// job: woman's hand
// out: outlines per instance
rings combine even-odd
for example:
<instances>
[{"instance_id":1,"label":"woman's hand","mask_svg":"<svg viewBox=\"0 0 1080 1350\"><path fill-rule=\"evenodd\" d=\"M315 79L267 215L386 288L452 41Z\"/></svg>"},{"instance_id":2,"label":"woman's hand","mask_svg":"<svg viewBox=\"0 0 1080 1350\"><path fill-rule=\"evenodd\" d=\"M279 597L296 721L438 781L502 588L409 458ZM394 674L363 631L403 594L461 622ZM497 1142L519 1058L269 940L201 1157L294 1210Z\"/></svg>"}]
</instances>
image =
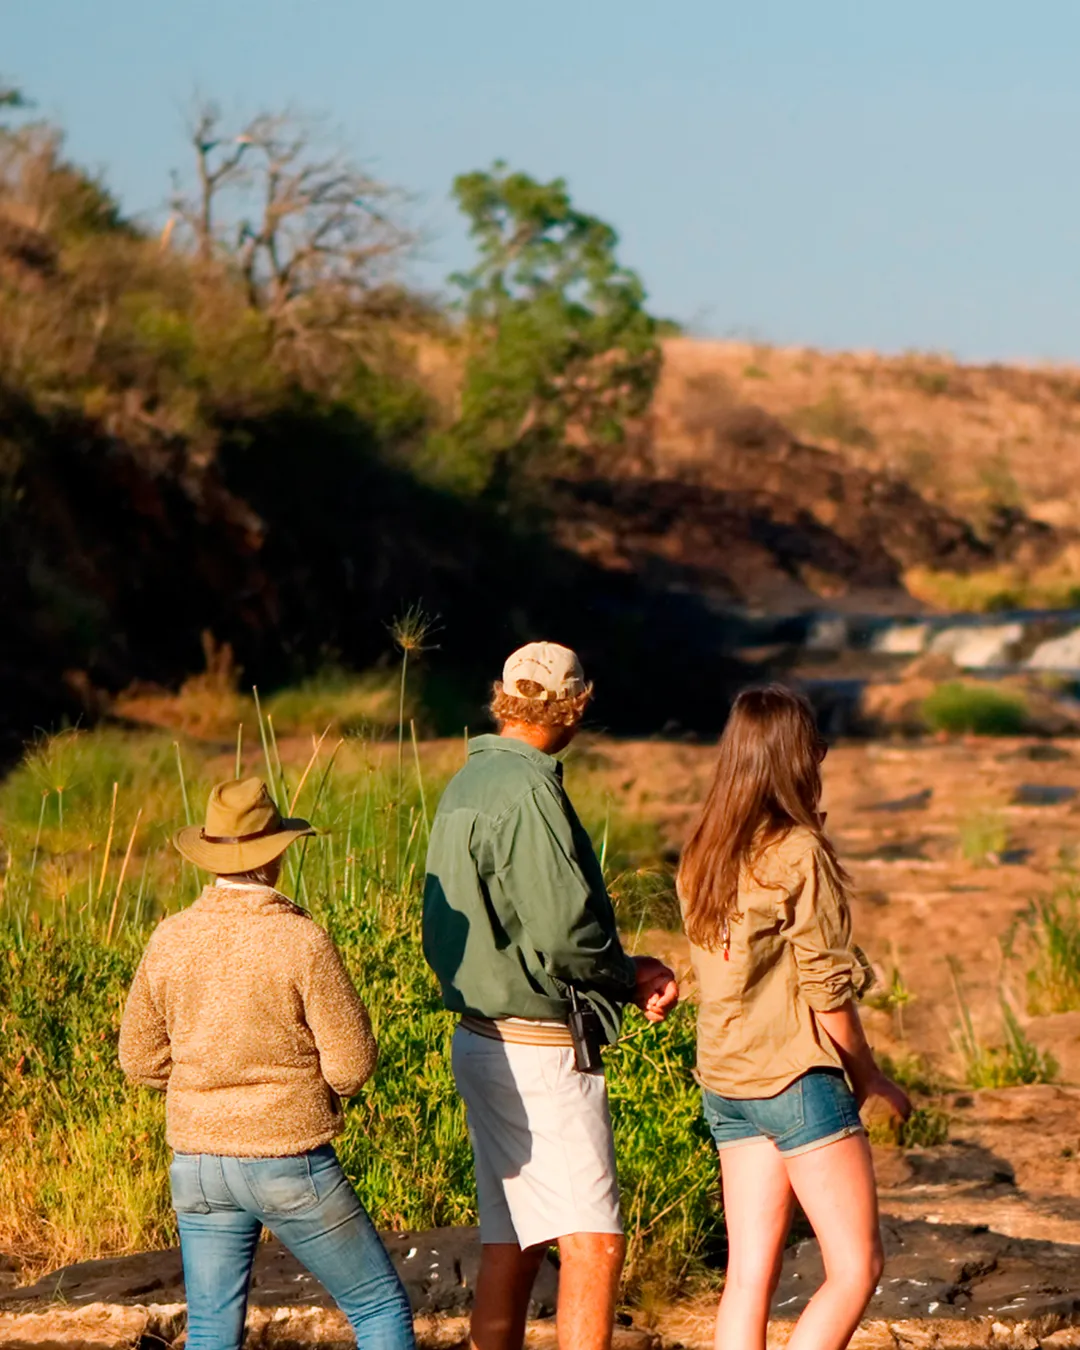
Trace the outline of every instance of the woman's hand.
<instances>
[{"instance_id":1,"label":"woman's hand","mask_svg":"<svg viewBox=\"0 0 1080 1350\"><path fill-rule=\"evenodd\" d=\"M914 1108L905 1090L875 1067L874 1072L862 1080L853 1082L857 1103L861 1109L869 1099L876 1099L884 1102L892 1115L906 1121Z\"/></svg>"},{"instance_id":2,"label":"woman's hand","mask_svg":"<svg viewBox=\"0 0 1080 1350\"><path fill-rule=\"evenodd\" d=\"M840 1008L827 1012L817 1012L817 1019L837 1048L860 1108L872 1098L878 1098L886 1104L890 1115L905 1121L911 1114L912 1104L903 1089L884 1074L877 1065L865 1036L854 1000L850 1000Z\"/></svg>"}]
</instances>

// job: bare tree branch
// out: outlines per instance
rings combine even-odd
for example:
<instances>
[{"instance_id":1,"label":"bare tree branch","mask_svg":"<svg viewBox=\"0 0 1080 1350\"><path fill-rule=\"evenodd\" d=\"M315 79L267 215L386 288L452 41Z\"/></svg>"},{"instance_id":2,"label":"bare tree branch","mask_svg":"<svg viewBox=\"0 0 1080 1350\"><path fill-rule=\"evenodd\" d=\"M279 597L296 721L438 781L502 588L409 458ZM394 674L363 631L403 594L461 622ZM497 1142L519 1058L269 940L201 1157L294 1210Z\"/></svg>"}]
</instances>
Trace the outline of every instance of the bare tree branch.
<instances>
[{"instance_id":1,"label":"bare tree branch","mask_svg":"<svg viewBox=\"0 0 1080 1350\"><path fill-rule=\"evenodd\" d=\"M393 278L396 261L414 240L395 217L403 195L361 169L338 147L326 145L314 124L293 114L259 114L235 133L225 132L218 107L207 103L197 110L190 137L195 154L197 187L192 195L174 194L173 209L201 258L219 258L235 266L245 285L250 303L268 316L276 340L310 329L343 330L372 292L385 289Z\"/></svg>"}]
</instances>

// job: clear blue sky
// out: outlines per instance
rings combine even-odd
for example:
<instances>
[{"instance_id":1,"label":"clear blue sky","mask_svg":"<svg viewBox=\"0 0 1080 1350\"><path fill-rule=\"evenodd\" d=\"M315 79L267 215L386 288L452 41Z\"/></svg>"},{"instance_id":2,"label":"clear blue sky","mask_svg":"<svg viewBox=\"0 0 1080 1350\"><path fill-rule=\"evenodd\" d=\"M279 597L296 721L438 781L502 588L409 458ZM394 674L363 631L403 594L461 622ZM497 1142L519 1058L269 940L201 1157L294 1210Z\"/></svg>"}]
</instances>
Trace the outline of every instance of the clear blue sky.
<instances>
[{"instance_id":1,"label":"clear blue sky","mask_svg":"<svg viewBox=\"0 0 1080 1350\"><path fill-rule=\"evenodd\" d=\"M706 333L839 348L944 349L965 358L1080 359L1080 0L612 0L171 0L0 0L3 29L0 70L68 127L73 156L102 170L130 211L158 212L167 193L169 168L184 167L183 113L196 87L241 113L289 104L328 114L366 165L416 194L414 217L431 239L413 274L430 287L471 255L447 193L453 174L502 158L538 176L565 175L579 205L613 222L622 234L624 259L644 275L655 309Z\"/></svg>"}]
</instances>

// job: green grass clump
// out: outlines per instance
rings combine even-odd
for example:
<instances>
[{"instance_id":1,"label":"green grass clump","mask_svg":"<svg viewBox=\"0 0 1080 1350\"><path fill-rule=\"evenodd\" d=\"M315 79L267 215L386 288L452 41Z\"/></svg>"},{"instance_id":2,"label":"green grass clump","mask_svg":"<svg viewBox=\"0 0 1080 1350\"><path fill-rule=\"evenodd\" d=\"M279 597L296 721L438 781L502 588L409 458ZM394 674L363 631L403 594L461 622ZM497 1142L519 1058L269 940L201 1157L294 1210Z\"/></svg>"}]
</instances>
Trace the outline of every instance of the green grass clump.
<instances>
[{"instance_id":1,"label":"green grass clump","mask_svg":"<svg viewBox=\"0 0 1080 1350\"><path fill-rule=\"evenodd\" d=\"M901 1121L876 1117L869 1121L868 1132L871 1143L904 1148L936 1146L947 1142L949 1135L949 1116L934 1105L916 1105L907 1121ZM883 1073L910 1093L931 1096L942 1090L942 1081L921 1055L911 1054L895 1057L885 1053L876 1053L876 1058Z\"/></svg>"},{"instance_id":2,"label":"green grass clump","mask_svg":"<svg viewBox=\"0 0 1080 1350\"><path fill-rule=\"evenodd\" d=\"M1035 960L1027 975L1029 1011L1036 1014L1058 1013L1080 1009L1080 893L1074 883L1063 886L1055 893L1035 901L1028 916L1035 950Z\"/></svg>"},{"instance_id":3,"label":"green grass clump","mask_svg":"<svg viewBox=\"0 0 1080 1350\"><path fill-rule=\"evenodd\" d=\"M1022 608L1041 609L1075 608L1080 602L1080 582L1071 559L1063 557L1034 568L1024 568L1017 564L1007 564L967 574L944 572L922 567L910 568L903 577L905 588L915 597L940 609L953 612L994 613ZM928 473L937 469L935 461L926 464Z\"/></svg>"},{"instance_id":4,"label":"green grass clump","mask_svg":"<svg viewBox=\"0 0 1080 1350\"><path fill-rule=\"evenodd\" d=\"M1007 849L1009 840L1007 825L1003 816L999 811L982 807L961 818L959 822L959 833L960 851L966 861L976 866L983 866L989 863L996 863Z\"/></svg>"},{"instance_id":5,"label":"green grass clump","mask_svg":"<svg viewBox=\"0 0 1080 1350\"><path fill-rule=\"evenodd\" d=\"M920 370L913 373L912 382L919 391L933 397L943 396L949 392L950 380L948 373L940 370Z\"/></svg>"},{"instance_id":6,"label":"green grass clump","mask_svg":"<svg viewBox=\"0 0 1080 1350\"><path fill-rule=\"evenodd\" d=\"M1023 732L1026 720L1026 704L1022 697L986 686L958 681L949 681L940 685L922 702L922 716L930 730L958 734L997 735L1018 735Z\"/></svg>"},{"instance_id":7,"label":"green grass clump","mask_svg":"<svg viewBox=\"0 0 1080 1350\"><path fill-rule=\"evenodd\" d=\"M901 1148L926 1147L936 1147L949 1141L949 1118L946 1112L934 1107L916 1107L909 1118L900 1124L898 1134L898 1143Z\"/></svg>"},{"instance_id":8,"label":"green grass clump","mask_svg":"<svg viewBox=\"0 0 1080 1350\"><path fill-rule=\"evenodd\" d=\"M867 1006L888 1013L892 1016L896 1033L899 1039L903 1040L905 1035L903 1013L906 1006L915 1000L916 996L907 984L898 966L894 965L888 983L869 992L863 1000Z\"/></svg>"},{"instance_id":9,"label":"green grass clump","mask_svg":"<svg viewBox=\"0 0 1080 1350\"><path fill-rule=\"evenodd\" d=\"M397 674L393 671L372 671L356 674L334 667L328 667L298 684L272 695L266 702L266 711L272 718L278 734L299 734L314 727L321 729L330 726L335 733L359 735L386 732L397 727L398 697ZM408 716L416 716L416 708L411 701L406 708Z\"/></svg>"},{"instance_id":10,"label":"green grass clump","mask_svg":"<svg viewBox=\"0 0 1080 1350\"><path fill-rule=\"evenodd\" d=\"M806 407L797 413L794 420L799 431L816 439L833 440L844 446L861 449L873 449L876 445L876 438L870 429L862 422L858 410L839 389L833 388L817 403Z\"/></svg>"},{"instance_id":11,"label":"green grass clump","mask_svg":"<svg viewBox=\"0 0 1080 1350\"><path fill-rule=\"evenodd\" d=\"M906 1121L878 1117L871 1120L867 1128L868 1137L872 1144L889 1147L912 1148L934 1147L946 1143L949 1137L949 1116L938 1108L916 1106Z\"/></svg>"},{"instance_id":12,"label":"green grass clump","mask_svg":"<svg viewBox=\"0 0 1080 1350\"><path fill-rule=\"evenodd\" d=\"M1052 1082L1056 1078L1059 1066L1052 1053L1039 1050L1027 1036L1009 1002L1002 996L1000 1003L1004 1033L1004 1045L985 1046L976 1034L968 1005L960 984L955 964L949 961L959 1013L959 1023L953 1037L955 1049L962 1065L965 1084L972 1088L998 1088Z\"/></svg>"},{"instance_id":13,"label":"green grass clump","mask_svg":"<svg viewBox=\"0 0 1080 1350\"><path fill-rule=\"evenodd\" d=\"M907 1091L925 1095L933 1095L941 1091L942 1085L940 1078L922 1055L910 1053L895 1057L885 1053L876 1053L875 1056L883 1072Z\"/></svg>"}]
</instances>

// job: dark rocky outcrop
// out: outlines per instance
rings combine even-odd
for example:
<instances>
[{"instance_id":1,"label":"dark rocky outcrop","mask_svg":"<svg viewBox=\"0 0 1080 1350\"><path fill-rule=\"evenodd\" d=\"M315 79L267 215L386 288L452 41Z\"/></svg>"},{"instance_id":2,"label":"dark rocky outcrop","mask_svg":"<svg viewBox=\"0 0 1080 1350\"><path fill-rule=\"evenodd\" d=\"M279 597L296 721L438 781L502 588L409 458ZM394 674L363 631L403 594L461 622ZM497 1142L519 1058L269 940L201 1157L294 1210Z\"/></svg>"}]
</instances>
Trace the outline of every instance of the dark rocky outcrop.
<instances>
[{"instance_id":1,"label":"dark rocky outcrop","mask_svg":"<svg viewBox=\"0 0 1080 1350\"><path fill-rule=\"evenodd\" d=\"M94 1303L117 1305L175 1304L185 1300L180 1250L173 1248L111 1259L82 1262L55 1272L33 1285L0 1292L0 1309L28 1311L62 1301L76 1307ZM382 1235L416 1314L461 1314L470 1310L480 1258L479 1231L474 1228L449 1228L413 1233L394 1233ZM258 1245L249 1299L253 1307L313 1306L327 1308L335 1306L318 1281L277 1241ZM534 1288L530 1317L548 1317L554 1313L558 1273L551 1260L545 1260Z\"/></svg>"}]
</instances>

